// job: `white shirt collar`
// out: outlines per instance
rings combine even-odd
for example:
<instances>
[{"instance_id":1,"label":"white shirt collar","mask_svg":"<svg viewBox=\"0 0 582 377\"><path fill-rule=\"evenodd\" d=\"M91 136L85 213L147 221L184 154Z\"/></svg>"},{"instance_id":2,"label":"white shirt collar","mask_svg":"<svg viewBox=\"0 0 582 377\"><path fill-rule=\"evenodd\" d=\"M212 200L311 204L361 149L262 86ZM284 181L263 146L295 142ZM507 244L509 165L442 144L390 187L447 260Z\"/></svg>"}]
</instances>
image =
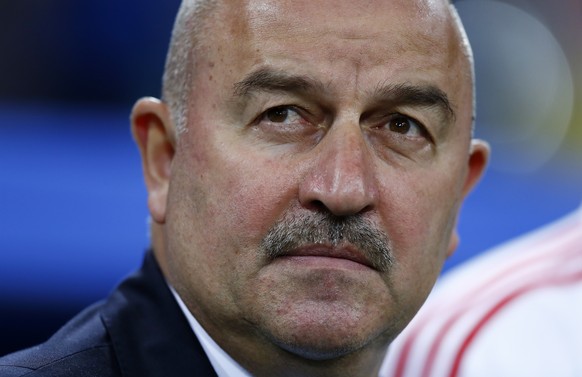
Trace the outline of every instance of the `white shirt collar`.
<instances>
[{"instance_id":1,"label":"white shirt collar","mask_svg":"<svg viewBox=\"0 0 582 377\"><path fill-rule=\"evenodd\" d=\"M200 342L214 369L219 377L251 377L251 375L244 369L223 350L220 347L209 335L193 316L173 287L169 286L169 287L182 311L186 317L194 333Z\"/></svg>"}]
</instances>

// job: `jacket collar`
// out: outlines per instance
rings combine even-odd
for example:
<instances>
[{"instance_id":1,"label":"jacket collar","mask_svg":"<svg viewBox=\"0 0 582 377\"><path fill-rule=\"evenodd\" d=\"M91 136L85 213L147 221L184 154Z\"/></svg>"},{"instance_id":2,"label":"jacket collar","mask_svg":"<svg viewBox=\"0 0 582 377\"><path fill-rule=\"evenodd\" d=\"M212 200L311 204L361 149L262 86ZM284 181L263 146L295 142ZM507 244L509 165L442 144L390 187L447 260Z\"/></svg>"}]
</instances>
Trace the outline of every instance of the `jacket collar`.
<instances>
[{"instance_id":1,"label":"jacket collar","mask_svg":"<svg viewBox=\"0 0 582 377\"><path fill-rule=\"evenodd\" d=\"M146 255L141 269L124 281L109 297L103 311L102 318L111 338L114 350L124 377L151 377L163 375L176 377L185 376L217 376L211 364L169 289L152 252L150 250Z\"/></svg>"}]
</instances>

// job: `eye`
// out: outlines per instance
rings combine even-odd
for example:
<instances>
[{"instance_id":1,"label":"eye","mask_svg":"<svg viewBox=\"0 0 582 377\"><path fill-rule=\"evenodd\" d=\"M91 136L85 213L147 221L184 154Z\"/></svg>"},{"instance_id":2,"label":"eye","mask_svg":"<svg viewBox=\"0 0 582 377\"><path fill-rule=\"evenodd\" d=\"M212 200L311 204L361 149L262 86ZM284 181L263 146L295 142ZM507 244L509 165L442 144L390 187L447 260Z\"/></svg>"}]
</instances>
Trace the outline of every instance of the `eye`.
<instances>
[{"instance_id":1,"label":"eye","mask_svg":"<svg viewBox=\"0 0 582 377\"><path fill-rule=\"evenodd\" d=\"M423 126L416 121L409 117L405 116L401 114L393 114L388 121L387 126L390 131L412 137L421 137L426 136L426 132Z\"/></svg>"},{"instance_id":2,"label":"eye","mask_svg":"<svg viewBox=\"0 0 582 377\"><path fill-rule=\"evenodd\" d=\"M298 112L292 108L288 106L279 106L267 110L263 115L260 120L267 121L272 123L291 124L304 121L302 116L298 114Z\"/></svg>"},{"instance_id":3,"label":"eye","mask_svg":"<svg viewBox=\"0 0 582 377\"><path fill-rule=\"evenodd\" d=\"M322 129L318 120L313 114L304 108L293 105L280 105L274 107L268 108L258 115L254 120L252 124L255 134L266 140L279 144L306 142L312 143L320 137L322 133Z\"/></svg>"}]
</instances>

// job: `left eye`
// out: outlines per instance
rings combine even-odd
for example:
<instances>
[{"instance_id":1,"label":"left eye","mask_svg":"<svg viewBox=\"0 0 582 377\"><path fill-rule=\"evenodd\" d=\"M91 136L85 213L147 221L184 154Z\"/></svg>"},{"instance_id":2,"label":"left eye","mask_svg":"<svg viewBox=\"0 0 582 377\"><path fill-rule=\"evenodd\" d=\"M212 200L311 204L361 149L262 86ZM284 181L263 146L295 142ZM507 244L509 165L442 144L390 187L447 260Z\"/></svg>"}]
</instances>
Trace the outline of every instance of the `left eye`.
<instances>
[{"instance_id":1,"label":"left eye","mask_svg":"<svg viewBox=\"0 0 582 377\"><path fill-rule=\"evenodd\" d=\"M406 116L399 114L395 114L391 116L386 125L390 131L401 134L410 136L415 137L423 136L425 132L423 126L418 123L414 120Z\"/></svg>"},{"instance_id":2,"label":"left eye","mask_svg":"<svg viewBox=\"0 0 582 377\"><path fill-rule=\"evenodd\" d=\"M270 122L275 123L291 123L296 122L301 120L302 118L296 111L289 107L285 106L280 106L267 110L264 114L264 119Z\"/></svg>"}]
</instances>

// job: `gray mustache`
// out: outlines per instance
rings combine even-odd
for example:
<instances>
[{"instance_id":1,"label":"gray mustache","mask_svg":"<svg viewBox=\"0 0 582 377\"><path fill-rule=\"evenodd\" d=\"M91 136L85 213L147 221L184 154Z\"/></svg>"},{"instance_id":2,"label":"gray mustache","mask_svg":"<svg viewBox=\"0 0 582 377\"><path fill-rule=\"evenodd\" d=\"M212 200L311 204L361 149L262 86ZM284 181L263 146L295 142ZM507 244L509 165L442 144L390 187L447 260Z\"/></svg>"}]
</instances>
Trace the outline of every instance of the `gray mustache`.
<instances>
[{"instance_id":1,"label":"gray mustache","mask_svg":"<svg viewBox=\"0 0 582 377\"><path fill-rule=\"evenodd\" d=\"M337 246L343 243L349 243L357 248L374 268L383 272L387 271L395 263L389 239L384 232L379 230L368 220L359 215L340 217L327 213L312 212L314 213L288 214L276 223L268 232L264 238L261 245L264 252L271 259L288 254L293 250L309 244L325 244L333 246Z\"/></svg>"}]
</instances>

